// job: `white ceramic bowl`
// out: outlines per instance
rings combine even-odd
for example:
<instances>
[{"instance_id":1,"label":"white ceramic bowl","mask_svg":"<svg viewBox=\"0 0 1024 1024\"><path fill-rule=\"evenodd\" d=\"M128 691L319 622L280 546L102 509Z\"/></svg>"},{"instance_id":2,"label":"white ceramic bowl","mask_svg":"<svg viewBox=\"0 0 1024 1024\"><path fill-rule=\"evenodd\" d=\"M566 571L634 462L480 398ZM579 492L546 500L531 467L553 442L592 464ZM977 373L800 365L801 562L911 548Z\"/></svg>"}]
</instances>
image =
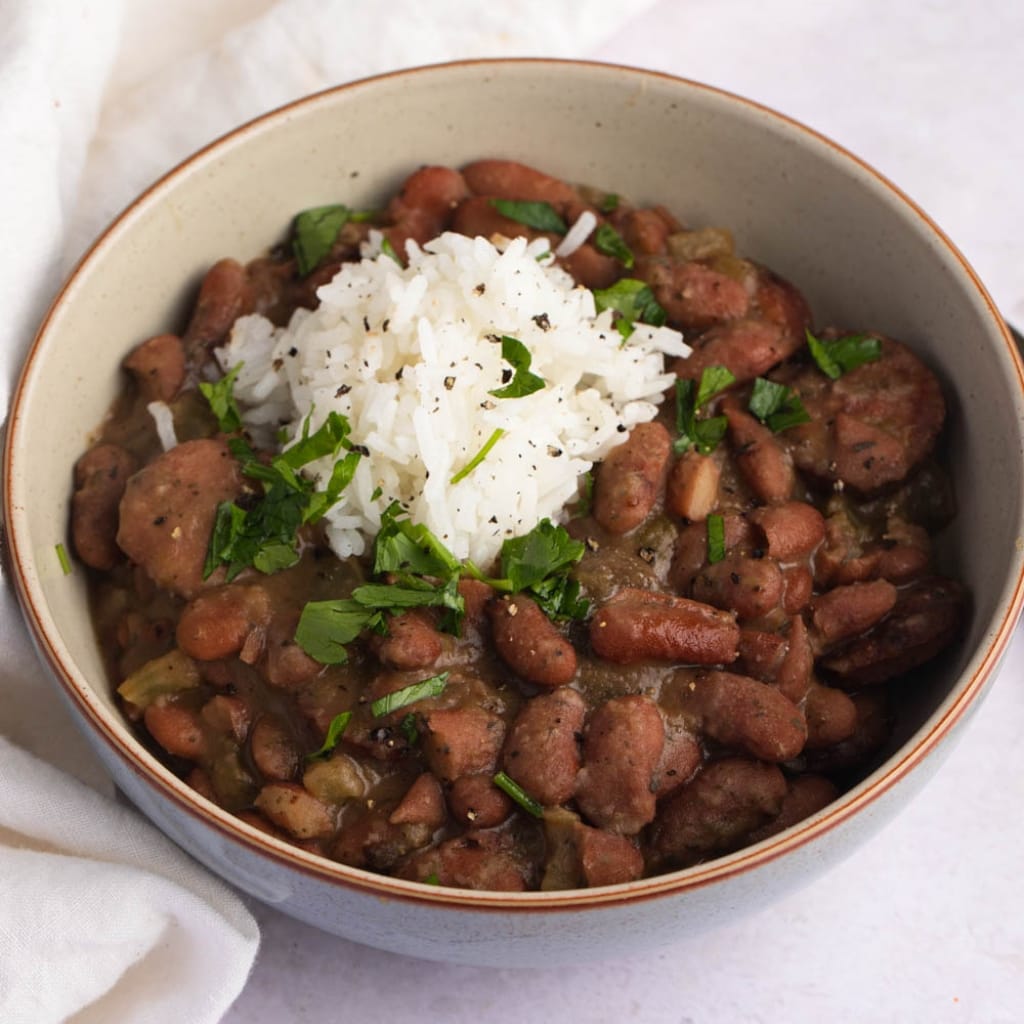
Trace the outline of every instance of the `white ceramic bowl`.
<instances>
[{"instance_id":1,"label":"white ceramic bowl","mask_svg":"<svg viewBox=\"0 0 1024 1024\"><path fill-rule=\"evenodd\" d=\"M993 677L1021 606L1024 520L1022 366L990 299L962 258L926 215L870 168L823 137L753 103L664 75L604 65L541 61L470 62L413 70L355 83L297 102L241 128L196 155L148 190L100 238L57 297L28 357L12 409L4 454L5 510L13 572L31 632L95 750L130 800L196 858L240 888L324 930L400 953L473 964L546 965L634 950L729 919L797 884L846 854L905 803L933 772ZM945 570L965 581L974 598L966 640L930 670L930 685L907 711L898 740L880 768L824 811L775 838L703 865L629 884L588 891L514 894L457 891L390 879L326 861L271 838L206 802L147 753L118 713L88 618L83 573L63 576L54 548L66 535L72 467L119 388L119 360L139 339L177 326L202 271L222 255L251 259L282 236L295 210L333 201L372 207L420 163L461 164L482 156L510 156L574 181L594 183L641 201L661 201L690 223L725 224L734 230L740 249L799 284L812 303L816 322L875 328L912 343L939 372L950 396L949 453L961 511L941 550Z\"/></svg>"}]
</instances>

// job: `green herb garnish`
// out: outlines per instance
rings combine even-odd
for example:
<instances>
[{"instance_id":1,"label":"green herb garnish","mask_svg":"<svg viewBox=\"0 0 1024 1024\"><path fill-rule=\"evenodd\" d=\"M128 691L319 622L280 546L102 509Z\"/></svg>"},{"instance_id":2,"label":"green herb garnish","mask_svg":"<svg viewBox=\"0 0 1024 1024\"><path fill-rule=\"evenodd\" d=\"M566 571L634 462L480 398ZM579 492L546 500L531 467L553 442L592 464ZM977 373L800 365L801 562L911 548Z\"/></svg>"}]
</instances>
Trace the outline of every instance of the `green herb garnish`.
<instances>
[{"instance_id":1,"label":"green herb garnish","mask_svg":"<svg viewBox=\"0 0 1024 1024\"><path fill-rule=\"evenodd\" d=\"M506 432L503 428L496 428L482 447L464 467L453 475L449 481L451 485L455 485L470 475L484 460L491 450Z\"/></svg>"},{"instance_id":2,"label":"green herb garnish","mask_svg":"<svg viewBox=\"0 0 1024 1024\"><path fill-rule=\"evenodd\" d=\"M219 429L224 433L234 433L242 428L242 420L233 393L234 384L243 365L240 361L218 381L211 382L201 381L198 385L200 391L206 399L218 423Z\"/></svg>"},{"instance_id":3,"label":"green herb garnish","mask_svg":"<svg viewBox=\"0 0 1024 1024\"><path fill-rule=\"evenodd\" d=\"M514 337L501 336L501 357L513 367L512 374L503 387L488 391L489 394L500 399L511 399L524 397L541 389L546 385L544 379L530 371L532 356L524 344Z\"/></svg>"},{"instance_id":4,"label":"green herb garnish","mask_svg":"<svg viewBox=\"0 0 1024 1024\"><path fill-rule=\"evenodd\" d=\"M386 256L390 257L396 263L402 267L402 262L391 241L386 236L381 239L381 253Z\"/></svg>"},{"instance_id":5,"label":"green herb garnish","mask_svg":"<svg viewBox=\"0 0 1024 1024\"><path fill-rule=\"evenodd\" d=\"M300 276L305 276L313 271L330 251L344 225L351 219L364 219L342 204L334 204L309 209L301 212L294 218L292 245Z\"/></svg>"},{"instance_id":6,"label":"green herb garnish","mask_svg":"<svg viewBox=\"0 0 1024 1024\"><path fill-rule=\"evenodd\" d=\"M748 405L749 411L776 433L810 420L810 417L803 405L797 392L786 386L760 377L755 379Z\"/></svg>"},{"instance_id":7,"label":"green herb garnish","mask_svg":"<svg viewBox=\"0 0 1024 1024\"><path fill-rule=\"evenodd\" d=\"M66 576L72 574L72 566L67 552L62 542L55 545L56 554L63 573Z\"/></svg>"},{"instance_id":8,"label":"green herb garnish","mask_svg":"<svg viewBox=\"0 0 1024 1024\"><path fill-rule=\"evenodd\" d=\"M494 784L505 793L524 810L531 815L538 818L543 817L543 806L532 797L517 783L503 771L499 771L493 777Z\"/></svg>"},{"instance_id":9,"label":"green herb garnish","mask_svg":"<svg viewBox=\"0 0 1024 1024\"><path fill-rule=\"evenodd\" d=\"M602 199L599 207L600 211L607 214L615 211L620 206L620 196L615 193L607 193Z\"/></svg>"},{"instance_id":10,"label":"green herb garnish","mask_svg":"<svg viewBox=\"0 0 1024 1024\"><path fill-rule=\"evenodd\" d=\"M309 417L305 420L301 437L294 445L265 464L242 438L231 438L228 446L240 463L242 474L263 484L263 495L254 505L245 509L233 502L222 502L218 507L204 566L204 580L221 565L226 566L228 581L250 566L268 575L298 562L297 533L301 526L317 522L336 502L351 480L361 455L353 450L348 438L350 429L347 419L333 411L317 432L309 433ZM309 463L325 457L337 458L325 490L317 490L314 482L300 475L299 470ZM348 453L338 458L343 450Z\"/></svg>"},{"instance_id":11,"label":"green herb garnish","mask_svg":"<svg viewBox=\"0 0 1024 1024\"><path fill-rule=\"evenodd\" d=\"M504 199L492 199L489 204L505 217L538 231L565 234L567 230L566 222L549 203L541 201L519 201Z\"/></svg>"},{"instance_id":12,"label":"green herb garnish","mask_svg":"<svg viewBox=\"0 0 1024 1024\"><path fill-rule=\"evenodd\" d=\"M350 722L352 715L352 711L345 711L334 716L329 724L325 739L321 747L317 750L307 755L305 760L310 761L324 757L333 751L342 735Z\"/></svg>"},{"instance_id":13,"label":"green herb garnish","mask_svg":"<svg viewBox=\"0 0 1024 1024\"><path fill-rule=\"evenodd\" d=\"M627 269L631 269L634 264L634 255L617 231L609 223L603 223L597 227L593 237L594 247L601 253L617 260Z\"/></svg>"},{"instance_id":14,"label":"green herb garnish","mask_svg":"<svg viewBox=\"0 0 1024 1024\"><path fill-rule=\"evenodd\" d=\"M382 612L370 609L352 599L309 602L303 608L295 634L295 642L308 654L317 661L324 665L345 664L348 659L346 645L352 642L367 628L383 633L386 629Z\"/></svg>"},{"instance_id":15,"label":"green herb garnish","mask_svg":"<svg viewBox=\"0 0 1024 1024\"><path fill-rule=\"evenodd\" d=\"M810 331L805 329L807 343L812 356L820 369L832 379L838 379L841 375L869 362L876 361L881 357L881 343L877 338L864 334L856 334L829 340L818 339Z\"/></svg>"},{"instance_id":16,"label":"green herb garnish","mask_svg":"<svg viewBox=\"0 0 1024 1024\"><path fill-rule=\"evenodd\" d=\"M409 746L413 746L419 741L419 733L416 716L411 713L407 713L403 718L400 724L400 729Z\"/></svg>"},{"instance_id":17,"label":"green herb garnish","mask_svg":"<svg viewBox=\"0 0 1024 1024\"><path fill-rule=\"evenodd\" d=\"M371 703L370 707L371 713L375 718L383 717L395 711L426 698L440 695L444 690L450 673L446 671L388 694Z\"/></svg>"},{"instance_id":18,"label":"green herb garnish","mask_svg":"<svg viewBox=\"0 0 1024 1024\"><path fill-rule=\"evenodd\" d=\"M709 564L714 564L723 560L726 553L724 519L722 515L716 514L710 514L706 519L707 542L707 555Z\"/></svg>"},{"instance_id":19,"label":"green herb garnish","mask_svg":"<svg viewBox=\"0 0 1024 1024\"><path fill-rule=\"evenodd\" d=\"M500 557L500 579L490 579L483 576L471 563L468 567L470 574L504 593L527 592L550 618L579 619L585 618L590 604L579 596L579 582L568 575L570 570L582 557L585 549L582 543L573 539L564 528L544 519L527 534L503 542Z\"/></svg>"},{"instance_id":20,"label":"green herb garnish","mask_svg":"<svg viewBox=\"0 0 1024 1024\"><path fill-rule=\"evenodd\" d=\"M716 365L704 368L699 383L681 378L675 384L677 438L672 445L677 456L692 447L702 454L710 454L724 436L728 425L725 416L698 419L698 413L705 404L735 383L735 377L726 367Z\"/></svg>"},{"instance_id":21,"label":"green herb garnish","mask_svg":"<svg viewBox=\"0 0 1024 1024\"><path fill-rule=\"evenodd\" d=\"M460 575L462 564L429 529L408 519L404 509L398 502L393 502L382 514L380 527L374 545L374 574L399 573L428 576L444 579Z\"/></svg>"},{"instance_id":22,"label":"green herb garnish","mask_svg":"<svg viewBox=\"0 0 1024 1024\"><path fill-rule=\"evenodd\" d=\"M655 326L663 326L668 318L666 312L657 302L651 289L645 282L630 278L622 278L607 289L593 291L596 309L599 313L606 309L612 309L617 314L615 325L625 340L633 332L635 323L639 321Z\"/></svg>"}]
</instances>

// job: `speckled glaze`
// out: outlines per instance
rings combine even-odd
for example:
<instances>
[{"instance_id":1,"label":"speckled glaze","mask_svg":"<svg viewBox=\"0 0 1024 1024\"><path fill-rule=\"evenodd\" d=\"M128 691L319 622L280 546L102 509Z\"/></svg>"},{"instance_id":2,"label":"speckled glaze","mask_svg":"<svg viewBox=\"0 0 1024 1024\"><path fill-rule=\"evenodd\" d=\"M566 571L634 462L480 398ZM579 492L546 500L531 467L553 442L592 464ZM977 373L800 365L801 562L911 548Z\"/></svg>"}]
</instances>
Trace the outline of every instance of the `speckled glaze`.
<instances>
[{"instance_id":1,"label":"speckled glaze","mask_svg":"<svg viewBox=\"0 0 1024 1024\"><path fill-rule=\"evenodd\" d=\"M153 186L101 236L58 296L29 354L12 409L4 454L5 510L13 575L34 639L88 738L122 790L148 817L204 864L248 893L329 932L400 953L468 964L526 966L600 958L648 947L737 916L824 870L897 812L935 770L993 677L1022 603L1024 412L1021 363L990 300L960 255L923 213L878 174L824 138L754 103L667 76L605 65L543 61L468 62L401 72L319 94L261 118L205 149ZM176 328L203 271L218 257L252 258L281 237L296 210L333 201L372 207L420 163L459 164L481 156L513 157L574 181L592 182L640 201L662 201L687 222L729 225L741 249L799 284L812 303L816 322L877 329L911 342L938 370L950 395L950 449L960 503L959 519L943 540L944 568L968 582L975 604L967 638L935 668L928 688L921 688L886 761L857 787L817 816L758 846L685 871L594 891L525 894L471 893L397 881L340 866L278 842L211 806L153 759L133 737L116 710L89 621L81 572L65 578L53 550L65 538L72 466L116 393L121 356L146 336Z\"/></svg>"}]
</instances>

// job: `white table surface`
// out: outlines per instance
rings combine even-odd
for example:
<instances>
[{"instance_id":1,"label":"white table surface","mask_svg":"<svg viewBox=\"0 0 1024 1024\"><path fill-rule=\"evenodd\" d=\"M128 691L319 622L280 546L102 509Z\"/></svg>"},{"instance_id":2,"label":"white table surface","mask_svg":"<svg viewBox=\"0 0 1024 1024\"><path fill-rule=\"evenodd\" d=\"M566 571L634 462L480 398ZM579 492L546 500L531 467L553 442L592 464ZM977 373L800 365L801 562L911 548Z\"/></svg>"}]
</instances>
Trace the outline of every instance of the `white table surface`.
<instances>
[{"instance_id":1,"label":"white table surface","mask_svg":"<svg viewBox=\"0 0 1024 1024\"><path fill-rule=\"evenodd\" d=\"M673 944L653 953L590 966L521 972L454 967L399 957L333 938L254 903L263 934L258 960L245 991L224 1019L227 1024L284 1024L328 1021L583 1022L634 1020L652 1024L723 1022L906 1022L999 1024L1024 1020L1024 641L1018 631L998 681L939 773L900 818L858 849L845 863L772 906L710 932L680 935ZM972 262L1008 318L1024 325L1024 5L1017 0L915 0L911 2L778 0L661 0L606 43L579 56L644 66L699 79L760 100L822 131L879 168L930 212ZM178 4L174 33L157 31L164 22L130 17L121 77L189 45L205 45L269 1Z\"/></svg>"}]
</instances>

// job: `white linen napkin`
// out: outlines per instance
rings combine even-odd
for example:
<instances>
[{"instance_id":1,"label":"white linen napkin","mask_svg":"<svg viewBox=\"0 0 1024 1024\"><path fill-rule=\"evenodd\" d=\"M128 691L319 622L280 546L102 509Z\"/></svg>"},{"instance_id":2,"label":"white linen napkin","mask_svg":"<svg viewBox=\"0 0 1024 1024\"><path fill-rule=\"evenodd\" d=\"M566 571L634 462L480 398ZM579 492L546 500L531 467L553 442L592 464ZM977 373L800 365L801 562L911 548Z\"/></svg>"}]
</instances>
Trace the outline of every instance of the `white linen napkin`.
<instances>
[{"instance_id":1,"label":"white linen napkin","mask_svg":"<svg viewBox=\"0 0 1024 1024\"><path fill-rule=\"evenodd\" d=\"M5 248L0 267L0 419L5 417L17 369L60 279L104 225L152 180L200 146L251 117L314 90L397 67L484 56L578 56L595 47L649 4L647 0L392 0L386 6L337 0L181 0L176 1L6 0L0 7L0 134L6 151L0 165L0 212ZM244 985L259 943L256 925L240 900L130 811L111 800L112 785L43 677L7 584L0 587L0 911L0 1020L7 1024L129 1022L133 1024L215 1024Z\"/></svg>"}]
</instances>

